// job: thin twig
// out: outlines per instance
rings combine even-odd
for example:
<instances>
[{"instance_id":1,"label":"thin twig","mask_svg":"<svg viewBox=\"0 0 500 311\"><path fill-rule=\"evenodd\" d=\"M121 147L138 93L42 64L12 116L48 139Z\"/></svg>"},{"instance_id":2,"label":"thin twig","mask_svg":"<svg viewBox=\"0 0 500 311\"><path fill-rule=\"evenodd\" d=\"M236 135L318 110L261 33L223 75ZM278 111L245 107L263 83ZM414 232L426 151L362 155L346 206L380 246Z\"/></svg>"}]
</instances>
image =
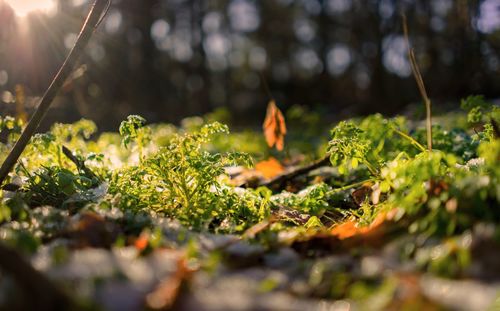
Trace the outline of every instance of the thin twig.
<instances>
[{"instance_id":1,"label":"thin twig","mask_svg":"<svg viewBox=\"0 0 500 311\"><path fill-rule=\"evenodd\" d=\"M44 95L38 107L20 137L0 168L0 185L2 184L12 169L37 129L44 118L58 92L74 68L77 62L91 38L94 31L109 1L107 0L95 0L74 46Z\"/></svg>"},{"instance_id":2,"label":"thin twig","mask_svg":"<svg viewBox=\"0 0 500 311\"><path fill-rule=\"evenodd\" d=\"M432 149L432 123L431 106L431 102L427 94L424 82L417 62L413 48L411 46L410 42L408 29L406 15L402 13L402 21L404 34L406 41L408 50L408 54L412 72L416 81L419 91L423 99L426 109L426 122L427 142L428 150L431 151Z\"/></svg>"},{"instance_id":3,"label":"thin twig","mask_svg":"<svg viewBox=\"0 0 500 311\"><path fill-rule=\"evenodd\" d=\"M369 182L373 182L377 179L373 178L372 178L361 181L338 188L333 189L328 192L326 196L330 195L347 190L361 186Z\"/></svg>"},{"instance_id":4,"label":"thin twig","mask_svg":"<svg viewBox=\"0 0 500 311\"><path fill-rule=\"evenodd\" d=\"M407 134L395 128L392 130L397 134L411 142L416 148L423 152L425 151L425 147L423 146L417 141L413 138Z\"/></svg>"},{"instance_id":5,"label":"thin twig","mask_svg":"<svg viewBox=\"0 0 500 311\"><path fill-rule=\"evenodd\" d=\"M104 11L104 13L102 13L100 18L96 25L95 24L95 28L99 27L102 22L107 14L111 6L112 2L112 0L107 0L107 5Z\"/></svg>"},{"instance_id":6,"label":"thin twig","mask_svg":"<svg viewBox=\"0 0 500 311\"><path fill-rule=\"evenodd\" d=\"M271 91L266 79L265 78L263 74L263 72L259 72L259 75L261 79L264 90L266 94L269 98L269 100L275 100L273 96L272 95Z\"/></svg>"},{"instance_id":7,"label":"thin twig","mask_svg":"<svg viewBox=\"0 0 500 311\"><path fill-rule=\"evenodd\" d=\"M304 175L315 169L325 166L329 165L330 161L330 155L328 154L320 159L310 164L296 169L288 173L283 174L278 176L274 178L269 181L259 184L259 186L264 186L269 188L278 189L282 188L286 182L291 180L299 176ZM243 185L248 186L249 185Z\"/></svg>"}]
</instances>

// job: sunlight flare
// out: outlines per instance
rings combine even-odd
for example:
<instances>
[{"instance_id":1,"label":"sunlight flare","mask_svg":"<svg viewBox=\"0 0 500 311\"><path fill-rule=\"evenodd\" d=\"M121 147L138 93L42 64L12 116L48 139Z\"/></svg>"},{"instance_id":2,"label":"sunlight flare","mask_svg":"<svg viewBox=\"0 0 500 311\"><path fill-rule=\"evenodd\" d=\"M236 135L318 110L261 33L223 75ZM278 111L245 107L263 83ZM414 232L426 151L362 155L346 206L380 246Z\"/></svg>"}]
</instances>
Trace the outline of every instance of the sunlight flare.
<instances>
[{"instance_id":1,"label":"sunlight flare","mask_svg":"<svg viewBox=\"0 0 500 311\"><path fill-rule=\"evenodd\" d=\"M56 4L54 0L5 0L6 3L11 6L17 16L23 17L34 11L50 12L56 9Z\"/></svg>"}]
</instances>

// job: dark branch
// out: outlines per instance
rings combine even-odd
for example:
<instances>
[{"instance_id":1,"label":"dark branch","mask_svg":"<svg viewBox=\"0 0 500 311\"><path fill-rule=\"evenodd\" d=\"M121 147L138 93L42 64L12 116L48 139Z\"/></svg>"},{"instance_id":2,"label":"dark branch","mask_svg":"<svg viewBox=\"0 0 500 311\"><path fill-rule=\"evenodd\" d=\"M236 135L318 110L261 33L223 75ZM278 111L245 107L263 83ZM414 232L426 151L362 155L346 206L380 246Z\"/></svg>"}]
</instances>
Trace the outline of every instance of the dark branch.
<instances>
[{"instance_id":1,"label":"dark branch","mask_svg":"<svg viewBox=\"0 0 500 311\"><path fill-rule=\"evenodd\" d=\"M428 150L432 152L432 122L431 105L431 101L428 96L421 72L418 65L415 54L410 42L406 16L405 14L402 14L402 21L404 36L407 44L408 52L408 56L414 78L415 78L417 85L425 106L426 110L426 124L427 142Z\"/></svg>"},{"instance_id":2,"label":"dark branch","mask_svg":"<svg viewBox=\"0 0 500 311\"><path fill-rule=\"evenodd\" d=\"M2 184L12 169L37 129L41 122L44 118L59 90L63 85L68 77L71 73L76 65L80 57L91 38L96 26L99 22L104 11L109 1L107 0L95 0L91 10L84 24L77 40L74 46L54 79L42 98L40 104L27 125L22 134L0 168L0 185Z\"/></svg>"},{"instance_id":3,"label":"dark branch","mask_svg":"<svg viewBox=\"0 0 500 311\"><path fill-rule=\"evenodd\" d=\"M258 186L264 186L276 190L281 189L285 186L287 182L299 176L304 175L315 169L325 166L329 165L330 161L330 156L329 154L311 164L301 167L290 172L285 174L280 175L274 178L269 181L259 184ZM248 186L249 185L243 185Z\"/></svg>"}]
</instances>

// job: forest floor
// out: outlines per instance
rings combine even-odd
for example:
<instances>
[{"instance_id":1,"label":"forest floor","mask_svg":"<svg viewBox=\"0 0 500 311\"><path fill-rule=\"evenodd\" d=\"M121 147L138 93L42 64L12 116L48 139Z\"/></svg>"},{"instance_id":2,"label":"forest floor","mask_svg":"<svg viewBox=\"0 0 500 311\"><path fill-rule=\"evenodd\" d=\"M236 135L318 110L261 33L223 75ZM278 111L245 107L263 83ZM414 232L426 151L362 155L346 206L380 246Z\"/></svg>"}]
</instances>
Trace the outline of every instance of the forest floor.
<instances>
[{"instance_id":1,"label":"forest floor","mask_svg":"<svg viewBox=\"0 0 500 311\"><path fill-rule=\"evenodd\" d=\"M465 112L454 112L435 117L432 132L432 150L428 150L427 132L422 123L404 117L386 118L376 115L329 124L322 123L319 113L295 106L284 114L271 102L262 132L251 130L228 133L232 120L226 111L221 110L209 115L185 119L179 127L168 124L147 125L143 117L131 116L120 125L119 133L97 133L95 124L85 119L73 124L55 124L49 132L34 136L1 192L0 215L0 305L2 309L205 310L500 310L500 141L498 137L499 109L475 95L461 101ZM0 117L0 161L5 157L25 125L21 119Z\"/></svg>"}]
</instances>

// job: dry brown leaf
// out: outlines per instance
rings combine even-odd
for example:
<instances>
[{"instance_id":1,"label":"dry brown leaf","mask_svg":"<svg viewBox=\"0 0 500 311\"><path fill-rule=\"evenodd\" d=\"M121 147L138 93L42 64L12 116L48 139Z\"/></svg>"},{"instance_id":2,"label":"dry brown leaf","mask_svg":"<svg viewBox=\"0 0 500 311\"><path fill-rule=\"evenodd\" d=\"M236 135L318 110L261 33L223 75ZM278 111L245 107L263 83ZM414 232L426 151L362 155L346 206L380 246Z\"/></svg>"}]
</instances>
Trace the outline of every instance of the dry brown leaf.
<instances>
[{"instance_id":1,"label":"dry brown leaf","mask_svg":"<svg viewBox=\"0 0 500 311\"><path fill-rule=\"evenodd\" d=\"M270 157L269 159L256 163L255 168L255 170L259 172L266 178L270 179L279 175L283 173L285 169L281 163L276 159L274 157Z\"/></svg>"},{"instance_id":2,"label":"dry brown leaf","mask_svg":"<svg viewBox=\"0 0 500 311\"><path fill-rule=\"evenodd\" d=\"M65 236L69 238L73 247L77 248L92 247L98 247L109 248L117 238L120 232L119 228L113 223L107 220L98 214L91 212L83 212L70 222Z\"/></svg>"},{"instance_id":3,"label":"dry brown leaf","mask_svg":"<svg viewBox=\"0 0 500 311\"><path fill-rule=\"evenodd\" d=\"M360 206L368 199L372 192L372 183L370 182L366 182L359 188L352 192L351 196L356 204Z\"/></svg>"},{"instance_id":4,"label":"dry brown leaf","mask_svg":"<svg viewBox=\"0 0 500 311\"><path fill-rule=\"evenodd\" d=\"M275 146L277 150L281 151L284 147L284 138L287 132L284 116L277 106L274 100L271 100L268 105L267 110L266 117L264 121L263 128L265 138L267 143L269 147Z\"/></svg>"},{"instance_id":5,"label":"dry brown leaf","mask_svg":"<svg viewBox=\"0 0 500 311\"><path fill-rule=\"evenodd\" d=\"M155 290L146 296L146 304L149 309L154 310L171 310L180 295L184 282L188 282L194 272L194 270L188 267L188 264L185 255L181 255L177 262L177 268L176 272L163 280Z\"/></svg>"}]
</instances>

